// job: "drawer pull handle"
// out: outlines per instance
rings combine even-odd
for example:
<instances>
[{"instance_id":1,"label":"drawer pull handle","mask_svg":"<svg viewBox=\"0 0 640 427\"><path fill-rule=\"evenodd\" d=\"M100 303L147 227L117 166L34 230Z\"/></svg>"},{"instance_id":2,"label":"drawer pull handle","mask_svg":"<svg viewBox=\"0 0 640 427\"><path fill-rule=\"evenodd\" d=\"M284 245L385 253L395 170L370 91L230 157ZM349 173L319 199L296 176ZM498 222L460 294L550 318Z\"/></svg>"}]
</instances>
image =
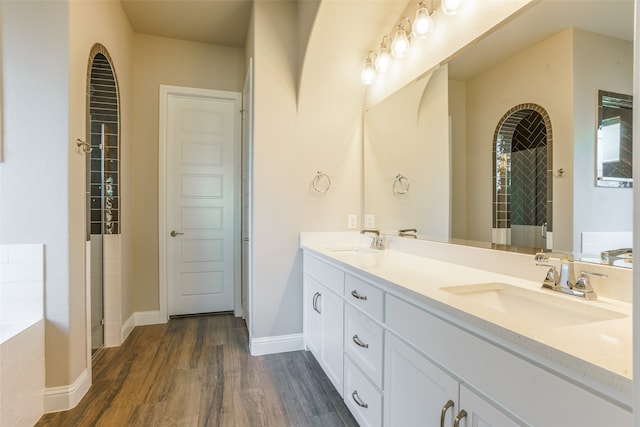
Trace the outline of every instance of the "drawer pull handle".
<instances>
[{"instance_id":1,"label":"drawer pull handle","mask_svg":"<svg viewBox=\"0 0 640 427\"><path fill-rule=\"evenodd\" d=\"M359 396L357 392L357 390L356 390L352 393L352 397L356 404L361 407L366 409L367 407L368 409L368 404L362 401Z\"/></svg>"},{"instance_id":2,"label":"drawer pull handle","mask_svg":"<svg viewBox=\"0 0 640 427\"><path fill-rule=\"evenodd\" d=\"M449 400L443 407L441 412L440 427L445 427L445 423L444 425L446 414L449 408L451 408L454 406L454 402L451 400Z\"/></svg>"},{"instance_id":3,"label":"drawer pull handle","mask_svg":"<svg viewBox=\"0 0 640 427\"><path fill-rule=\"evenodd\" d=\"M321 314L320 308L318 306L318 300L321 296L321 294L317 292L314 294L313 301L313 308L317 313Z\"/></svg>"},{"instance_id":4,"label":"drawer pull handle","mask_svg":"<svg viewBox=\"0 0 640 427\"><path fill-rule=\"evenodd\" d=\"M365 349L369 348L369 345L361 341L357 334L355 335L354 335L352 339L355 344L362 348L366 348Z\"/></svg>"},{"instance_id":5,"label":"drawer pull handle","mask_svg":"<svg viewBox=\"0 0 640 427\"><path fill-rule=\"evenodd\" d=\"M467 412L465 410L461 410L456 417L454 421L454 427L459 427L460 423L461 420L467 416Z\"/></svg>"},{"instance_id":6,"label":"drawer pull handle","mask_svg":"<svg viewBox=\"0 0 640 427\"><path fill-rule=\"evenodd\" d=\"M353 290L351 293L352 296L357 299L365 301L367 300L367 296L361 295L356 291L358 290Z\"/></svg>"}]
</instances>

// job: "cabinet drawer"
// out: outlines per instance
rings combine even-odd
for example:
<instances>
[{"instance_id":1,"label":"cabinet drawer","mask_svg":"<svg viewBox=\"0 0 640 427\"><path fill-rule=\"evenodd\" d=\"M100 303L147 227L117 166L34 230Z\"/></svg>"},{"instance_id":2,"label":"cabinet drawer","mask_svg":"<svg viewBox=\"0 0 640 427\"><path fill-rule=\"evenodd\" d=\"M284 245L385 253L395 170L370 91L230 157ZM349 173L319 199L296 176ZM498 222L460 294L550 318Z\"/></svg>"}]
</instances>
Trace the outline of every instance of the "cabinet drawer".
<instances>
[{"instance_id":1,"label":"cabinet drawer","mask_svg":"<svg viewBox=\"0 0 640 427\"><path fill-rule=\"evenodd\" d=\"M344 272L341 270L319 259L307 254L304 254L303 261L303 271L317 280L323 285L340 295L344 295Z\"/></svg>"},{"instance_id":2,"label":"cabinet drawer","mask_svg":"<svg viewBox=\"0 0 640 427\"><path fill-rule=\"evenodd\" d=\"M345 378L344 399L347 406L361 426L379 427L382 423L382 395L376 388L356 366L350 361L349 357L345 357Z\"/></svg>"},{"instance_id":3,"label":"cabinet drawer","mask_svg":"<svg viewBox=\"0 0 640 427\"><path fill-rule=\"evenodd\" d=\"M372 285L366 282L347 274L345 278L345 295L348 302L357 307L378 321L383 322L383 291Z\"/></svg>"},{"instance_id":4,"label":"cabinet drawer","mask_svg":"<svg viewBox=\"0 0 640 427\"><path fill-rule=\"evenodd\" d=\"M352 307L346 304L345 343L346 353L350 356L352 360L375 384L380 389L382 389L382 371L383 349L383 328L364 314Z\"/></svg>"}]
</instances>

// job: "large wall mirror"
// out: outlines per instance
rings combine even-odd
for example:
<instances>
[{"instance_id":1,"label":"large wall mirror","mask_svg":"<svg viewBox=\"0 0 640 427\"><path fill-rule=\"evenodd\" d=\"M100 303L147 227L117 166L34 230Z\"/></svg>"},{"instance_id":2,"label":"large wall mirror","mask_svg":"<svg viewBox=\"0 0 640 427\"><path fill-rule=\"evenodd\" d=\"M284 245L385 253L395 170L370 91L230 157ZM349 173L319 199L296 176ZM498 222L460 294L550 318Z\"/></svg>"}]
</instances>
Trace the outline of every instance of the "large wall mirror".
<instances>
[{"instance_id":1,"label":"large wall mirror","mask_svg":"<svg viewBox=\"0 0 640 427\"><path fill-rule=\"evenodd\" d=\"M633 0L573 2L553 0L542 0L532 4L460 52L421 79L411 83L365 112L364 139L365 189L364 214L374 215L377 228L389 233L405 228L417 228L420 238L451 241L500 249L532 252L543 248L575 253L576 258L599 263L601 251L631 247L633 197L631 188L607 188L596 185L598 94L600 90L629 95L633 90ZM496 156L496 129L503 120L521 106L528 106L512 122L535 135L530 142ZM528 210L537 209L529 225L522 230L511 225L519 215L511 198L522 198L528 192L541 196ZM400 174L410 181L410 190L403 195L392 192L394 178ZM511 190L500 193L501 199L496 200L496 184L509 183ZM506 230L496 230L496 218L505 218ZM529 183L525 190L516 190L516 181ZM496 182L496 170L503 172L504 181ZM531 238L514 238L517 233L532 234ZM510 208L496 211L497 201ZM544 137L549 139L544 145L533 140ZM543 133L532 120L546 126Z\"/></svg>"}]
</instances>

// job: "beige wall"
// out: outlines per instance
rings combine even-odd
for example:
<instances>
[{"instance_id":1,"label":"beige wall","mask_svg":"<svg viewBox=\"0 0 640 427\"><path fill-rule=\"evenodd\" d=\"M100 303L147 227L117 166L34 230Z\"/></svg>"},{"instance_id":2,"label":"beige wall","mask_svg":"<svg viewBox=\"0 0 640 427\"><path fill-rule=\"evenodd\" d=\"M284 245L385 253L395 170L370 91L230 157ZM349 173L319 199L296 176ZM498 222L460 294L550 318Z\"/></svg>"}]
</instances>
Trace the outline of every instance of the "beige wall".
<instances>
[{"instance_id":1,"label":"beige wall","mask_svg":"<svg viewBox=\"0 0 640 427\"><path fill-rule=\"evenodd\" d=\"M86 139L86 81L89 51L94 43L101 42L110 49L120 79L123 108L123 141L127 140L129 121L126 104L130 104L131 64L131 31L118 3L110 1L36 2L3 2L3 25L5 65L5 103L6 135L5 158L0 182L12 184L2 190L0 232L2 243L45 243L46 259L45 300L46 340L46 386L53 387L73 384L88 367L84 260L85 244L85 155L76 147L75 138ZM128 292L123 288L123 305L127 305ZM127 168L127 155L123 153L123 166Z\"/></svg>"},{"instance_id":2,"label":"beige wall","mask_svg":"<svg viewBox=\"0 0 640 427\"><path fill-rule=\"evenodd\" d=\"M342 25L334 19L344 20L344 9L356 5L336 2L320 6L316 22L307 46L302 70L298 70L298 13L295 2L255 2L254 9L255 98L254 143L254 167L253 304L252 337L257 338L300 333L302 329L302 265L297 235L303 230L325 231L346 229L347 214L359 214L361 203L361 98L364 90L358 83L346 78L343 68L354 60L342 62L329 55L334 45L328 41ZM323 171L331 177L332 187L322 195L311 190L311 182L317 171ZM331 67L326 61L331 58Z\"/></svg>"},{"instance_id":3,"label":"beige wall","mask_svg":"<svg viewBox=\"0 0 640 427\"><path fill-rule=\"evenodd\" d=\"M120 244L121 252L116 255L120 266L120 278L112 283L112 287L120 285L120 301L112 304L121 318L111 327L118 328L132 313L131 251L132 246L131 213L132 127L133 32L121 7L117 2L103 0L99 1L70 1L70 96L70 118L69 127L72 139L80 138L88 142L87 117L87 74L91 49L97 43L102 44L108 51L117 80L119 93L120 121ZM85 198L86 166L84 153L79 153L74 146L70 154L69 210L73 236L70 240L72 283L84 283L84 265L80 265L79 260L83 259L84 250L85 230L81 225L85 224ZM84 316L84 293L79 290L71 292L78 317ZM77 336L77 349L85 345L85 335ZM118 330L114 335L120 335Z\"/></svg>"},{"instance_id":4,"label":"beige wall","mask_svg":"<svg viewBox=\"0 0 640 427\"><path fill-rule=\"evenodd\" d=\"M504 114L514 106L525 103L534 103L543 107L550 114L553 136L553 162L555 170L562 167L570 174L573 168L572 81L572 31L564 31L489 69L466 83L466 112L467 118L466 137L467 161L466 165L467 181L467 210L474 213L467 216L467 240L491 241L492 215L492 142L496 126ZM571 245L572 199L572 179L554 179L553 186L554 195L553 218L554 246L563 250Z\"/></svg>"},{"instance_id":5,"label":"beige wall","mask_svg":"<svg viewBox=\"0 0 640 427\"><path fill-rule=\"evenodd\" d=\"M466 140L467 136L466 121L466 85L464 82L449 80L449 114L451 121L451 228L451 237L458 239L466 239L467 235L467 216L474 213L469 211L467 204L467 153Z\"/></svg>"},{"instance_id":6,"label":"beige wall","mask_svg":"<svg viewBox=\"0 0 640 427\"><path fill-rule=\"evenodd\" d=\"M574 252L580 250L582 232L603 231L631 231L633 212L633 190L629 188L610 188L596 187L595 166L596 147L597 93L598 89L631 95L633 91L633 42L626 41L575 29L573 46L574 68L575 72L573 85L574 99L574 151L573 192L574 196L573 243Z\"/></svg>"},{"instance_id":7,"label":"beige wall","mask_svg":"<svg viewBox=\"0 0 640 427\"><path fill-rule=\"evenodd\" d=\"M568 29L495 66L468 82L451 82L457 85L465 85L466 91L458 95L460 102L466 97L467 118L466 139L467 160L464 172L468 174L463 202L457 184L454 189L456 203L467 203L467 212L475 212L466 216L466 237L463 223L455 221L454 236L472 240L491 241L492 200L491 175L492 160L491 155L493 134L498 121L507 110L518 104L530 102L541 105L550 114L553 136L553 170L563 168L566 176L553 178L553 218L554 250L579 251L581 231L631 231L632 193L631 189L609 189L595 187L595 130L597 90L601 88L617 88L608 90L632 93L632 43L578 30ZM460 146L462 139L454 134L454 147ZM454 218L462 216L454 206ZM456 177L460 167L453 170Z\"/></svg>"},{"instance_id":8,"label":"beige wall","mask_svg":"<svg viewBox=\"0 0 640 427\"><path fill-rule=\"evenodd\" d=\"M159 84L241 92L243 86L245 71L244 49L217 46L136 34L134 38L133 95L133 123L132 162L135 166L132 171L132 184L131 193L132 215L130 224L133 240L131 280L134 284L133 311L150 311L159 309L158 196L158 144Z\"/></svg>"},{"instance_id":9,"label":"beige wall","mask_svg":"<svg viewBox=\"0 0 640 427\"><path fill-rule=\"evenodd\" d=\"M70 270L70 255L69 240L77 234L72 228L68 189L71 149L69 134L69 10L67 2L42 2L35 8L32 2L3 2L2 30L3 34L4 162L0 168L0 242L6 244L45 243L45 310L47 386L70 384L84 368L84 348L77 345L79 338L84 336L84 316L78 316L78 307L70 291L84 295L82 281L78 282ZM82 233L84 223L81 219L78 224ZM83 256L81 252L79 266L83 267Z\"/></svg>"},{"instance_id":10,"label":"beige wall","mask_svg":"<svg viewBox=\"0 0 640 427\"><path fill-rule=\"evenodd\" d=\"M364 141L365 169L365 214L374 214L377 228L386 231L395 231L405 228L417 228L419 233L427 238L445 239L449 237L450 208L449 197L449 178L450 169L448 111L448 75L446 64L429 76L406 86L365 113ZM398 173L406 176L410 184L409 191L403 195L393 194L392 185Z\"/></svg>"}]
</instances>

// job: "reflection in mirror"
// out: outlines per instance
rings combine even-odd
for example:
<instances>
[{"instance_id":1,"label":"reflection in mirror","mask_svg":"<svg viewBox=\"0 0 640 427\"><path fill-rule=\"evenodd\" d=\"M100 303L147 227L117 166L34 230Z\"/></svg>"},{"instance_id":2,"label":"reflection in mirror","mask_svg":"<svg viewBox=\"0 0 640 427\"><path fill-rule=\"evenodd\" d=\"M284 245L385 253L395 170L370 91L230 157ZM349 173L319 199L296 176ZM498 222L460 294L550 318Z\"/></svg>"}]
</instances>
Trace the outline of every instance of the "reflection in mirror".
<instances>
[{"instance_id":1,"label":"reflection in mirror","mask_svg":"<svg viewBox=\"0 0 640 427\"><path fill-rule=\"evenodd\" d=\"M548 200L534 203L547 209L546 239L529 242L510 242L524 247L504 246L508 250L531 251L544 248L574 253L574 257L600 262L601 251L630 247L632 224L632 190L627 188L614 189L595 186L597 91L602 88L619 93L633 93L633 0L575 2L543 0L536 2L454 55L433 74L427 84L413 82L365 113L364 156L365 180L364 213L375 215L377 228L390 231L417 226L421 238L447 239L487 247L497 247L494 238L494 202L496 162L502 161L494 152L496 126L509 110L521 104L537 105L549 116L548 136L554 139L549 148L546 173ZM408 194L394 197L390 187L397 173L410 178L411 189ZM542 238L544 222L536 212L534 228ZM445 108L445 117L434 106L428 114L424 108L430 105ZM446 79L446 92L442 93L441 79ZM503 160L508 164L514 160L508 155Z\"/></svg>"},{"instance_id":2,"label":"reflection in mirror","mask_svg":"<svg viewBox=\"0 0 640 427\"><path fill-rule=\"evenodd\" d=\"M632 187L632 96L599 90L598 95L597 159L597 185L605 187Z\"/></svg>"},{"instance_id":3,"label":"reflection in mirror","mask_svg":"<svg viewBox=\"0 0 640 427\"><path fill-rule=\"evenodd\" d=\"M447 67L443 66L428 76L413 82L369 110L365 114L364 147L365 169L365 215L374 215L376 227L385 232L397 232L402 229L416 229L419 234L439 239L449 239L450 208L449 199L450 190L449 183L450 179L447 106Z\"/></svg>"},{"instance_id":4,"label":"reflection in mirror","mask_svg":"<svg viewBox=\"0 0 640 427\"><path fill-rule=\"evenodd\" d=\"M552 129L548 114L543 108L535 104L522 104L509 110L500 121L495 131L493 147L493 223L492 242L505 245L552 249L552 186L548 185L549 177L548 171L552 170Z\"/></svg>"}]
</instances>

